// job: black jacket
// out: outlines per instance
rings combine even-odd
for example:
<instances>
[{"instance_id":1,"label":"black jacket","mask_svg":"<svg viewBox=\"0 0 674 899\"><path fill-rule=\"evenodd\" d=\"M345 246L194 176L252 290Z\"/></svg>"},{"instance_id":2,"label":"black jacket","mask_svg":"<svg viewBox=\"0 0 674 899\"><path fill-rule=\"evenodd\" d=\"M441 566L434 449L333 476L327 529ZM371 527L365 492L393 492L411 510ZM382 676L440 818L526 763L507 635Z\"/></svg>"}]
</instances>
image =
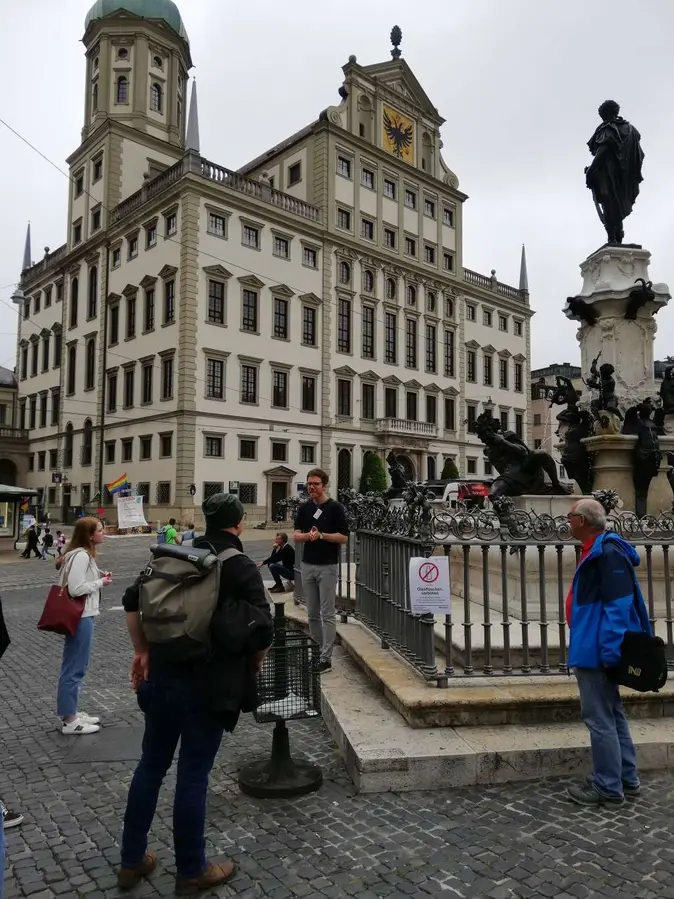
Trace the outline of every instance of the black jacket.
<instances>
[{"instance_id":1,"label":"black jacket","mask_svg":"<svg viewBox=\"0 0 674 899\"><path fill-rule=\"evenodd\" d=\"M295 549L288 543L281 547L275 546L268 558L264 560L263 565L268 565L274 563L279 563L288 570L293 571L295 564Z\"/></svg>"}]
</instances>

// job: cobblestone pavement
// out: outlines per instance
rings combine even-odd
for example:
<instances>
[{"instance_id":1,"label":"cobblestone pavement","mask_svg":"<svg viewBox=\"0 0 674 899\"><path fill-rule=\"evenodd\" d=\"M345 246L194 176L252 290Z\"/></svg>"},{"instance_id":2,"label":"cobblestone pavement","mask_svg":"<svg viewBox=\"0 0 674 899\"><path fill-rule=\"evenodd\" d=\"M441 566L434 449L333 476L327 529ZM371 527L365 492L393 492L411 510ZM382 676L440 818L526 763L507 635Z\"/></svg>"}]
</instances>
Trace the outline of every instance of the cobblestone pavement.
<instances>
[{"instance_id":1,"label":"cobblestone pavement","mask_svg":"<svg viewBox=\"0 0 674 899\"><path fill-rule=\"evenodd\" d=\"M239 793L235 775L243 762L270 754L271 731L246 717L233 736L225 739L211 780L207 834L210 853L233 856L240 870L232 884L208 894L213 897L317 897L366 899L416 897L526 897L644 899L674 897L674 777L667 774L646 775L643 798L618 810L597 811L578 809L564 800L564 780L424 793L355 795L329 734L320 720L291 725L292 747L323 766L326 781L319 794L289 802L252 800ZM0 570L0 589L13 643L0 665L3 711L0 717L0 794L10 806L26 814L24 825L8 832L9 867L5 897L110 899L119 895L114 883L120 825L134 761L77 761L78 738L65 738L57 732L53 709L60 648L59 638L38 633L35 628L52 567L36 562L9 563ZM119 607L122 590L145 559L146 544L120 540L106 544L102 563L117 572L116 586L107 590L84 694L86 711L101 715L109 726L88 740L104 750L113 733L137 734L141 719L126 681L130 652ZM168 778L150 839L162 862L156 874L133 894L141 897L172 895L171 800L173 776Z\"/></svg>"}]
</instances>

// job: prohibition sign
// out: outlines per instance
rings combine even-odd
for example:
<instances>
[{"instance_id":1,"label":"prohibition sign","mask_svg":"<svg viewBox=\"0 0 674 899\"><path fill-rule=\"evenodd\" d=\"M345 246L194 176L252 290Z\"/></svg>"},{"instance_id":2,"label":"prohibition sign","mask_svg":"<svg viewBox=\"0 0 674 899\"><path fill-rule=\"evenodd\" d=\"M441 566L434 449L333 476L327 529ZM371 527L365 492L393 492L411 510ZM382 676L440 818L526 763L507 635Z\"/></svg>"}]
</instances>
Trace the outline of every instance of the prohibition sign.
<instances>
[{"instance_id":1,"label":"prohibition sign","mask_svg":"<svg viewBox=\"0 0 674 899\"><path fill-rule=\"evenodd\" d=\"M419 569L419 577L424 583L431 584L437 580L439 576L439 569L434 563L428 562L422 564Z\"/></svg>"}]
</instances>

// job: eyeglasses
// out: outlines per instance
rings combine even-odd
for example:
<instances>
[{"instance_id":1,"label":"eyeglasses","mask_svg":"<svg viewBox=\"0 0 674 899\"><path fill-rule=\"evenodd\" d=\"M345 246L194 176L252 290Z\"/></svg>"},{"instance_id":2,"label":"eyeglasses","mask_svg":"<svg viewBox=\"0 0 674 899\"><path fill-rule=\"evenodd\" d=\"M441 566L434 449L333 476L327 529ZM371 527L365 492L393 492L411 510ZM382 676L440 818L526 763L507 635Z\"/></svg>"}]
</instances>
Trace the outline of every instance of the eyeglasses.
<instances>
[{"instance_id":1,"label":"eyeglasses","mask_svg":"<svg viewBox=\"0 0 674 899\"><path fill-rule=\"evenodd\" d=\"M584 518L584 516L582 513L572 512L567 514L567 518L573 518L575 517Z\"/></svg>"},{"instance_id":2,"label":"eyeglasses","mask_svg":"<svg viewBox=\"0 0 674 899\"><path fill-rule=\"evenodd\" d=\"M322 482L308 482L307 485L310 489L312 487L317 488L322 486Z\"/></svg>"}]
</instances>

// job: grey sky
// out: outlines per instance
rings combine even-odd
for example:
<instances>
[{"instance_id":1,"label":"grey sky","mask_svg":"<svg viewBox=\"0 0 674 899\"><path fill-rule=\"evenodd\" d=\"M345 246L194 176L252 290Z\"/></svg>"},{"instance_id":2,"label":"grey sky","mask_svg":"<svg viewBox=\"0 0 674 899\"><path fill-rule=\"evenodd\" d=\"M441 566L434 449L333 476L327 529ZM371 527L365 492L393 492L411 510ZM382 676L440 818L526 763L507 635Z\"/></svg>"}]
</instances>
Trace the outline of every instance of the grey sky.
<instances>
[{"instance_id":1,"label":"grey sky","mask_svg":"<svg viewBox=\"0 0 674 899\"><path fill-rule=\"evenodd\" d=\"M674 240L674 174L670 152L674 139L674 120L668 100L674 93L671 44L674 22L674 2L664 0L564 0L422 0L414 5L400 0L342 0L337 9L305 0L285 4L264 0L242 4L208 0L184 0L179 4L190 38L199 92L202 153L222 165L235 169L317 117L324 107L337 103L342 66L353 52L363 65L389 59L391 25L401 25L403 55L446 121L443 129L444 157L468 195L464 221L464 265L486 274L494 267L500 280L517 284L521 242L526 243L533 309L532 366L579 359L574 327L560 312L566 297L580 290L579 263L605 240L582 175L589 158L585 145L598 121L596 106L609 97L621 103L623 113L641 132L646 157L642 193L626 226L626 241L642 244L653 253L652 280L674 283L668 252ZM6 88L0 101L0 116L61 168L78 143L82 122L84 89L83 22L90 0L24 0L20 3L0 3L0 27L5 55ZM20 268L27 219L32 221L34 261L65 241L67 179L0 124L0 300L8 301ZM0 364L13 366L16 314L0 303ZM658 315L657 355L674 352L674 304Z\"/></svg>"}]
</instances>

